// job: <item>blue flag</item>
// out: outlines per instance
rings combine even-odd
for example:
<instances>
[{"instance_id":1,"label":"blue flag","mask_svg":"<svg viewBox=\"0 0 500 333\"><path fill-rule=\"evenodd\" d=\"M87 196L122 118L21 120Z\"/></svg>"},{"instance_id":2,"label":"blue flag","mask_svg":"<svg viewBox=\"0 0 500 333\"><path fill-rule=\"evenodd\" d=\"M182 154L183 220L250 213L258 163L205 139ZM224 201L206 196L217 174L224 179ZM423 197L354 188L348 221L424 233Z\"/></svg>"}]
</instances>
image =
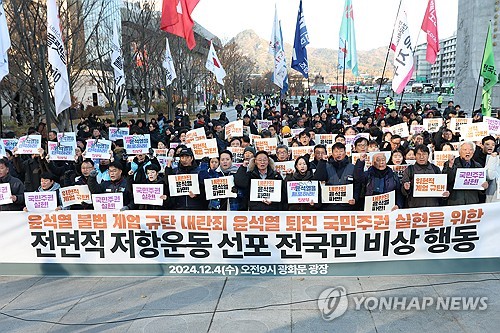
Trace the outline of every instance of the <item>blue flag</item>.
<instances>
[{"instance_id":1,"label":"blue flag","mask_svg":"<svg viewBox=\"0 0 500 333\"><path fill-rule=\"evenodd\" d=\"M286 68L286 61L284 58L285 66L285 72L286 74L283 81L283 85L281 91L281 96L284 96L288 90L289 87L288 82L288 74ZM283 45L283 41L281 25L281 21L279 21L279 31L280 35L281 45Z\"/></svg>"},{"instance_id":2,"label":"blue flag","mask_svg":"<svg viewBox=\"0 0 500 333\"><path fill-rule=\"evenodd\" d=\"M346 0L343 13L342 21L339 34L339 44L338 65L340 69L344 69L344 62L346 68L350 68L355 76L359 76L357 57L354 24L353 11L352 0Z\"/></svg>"},{"instance_id":3,"label":"blue flag","mask_svg":"<svg viewBox=\"0 0 500 333\"><path fill-rule=\"evenodd\" d=\"M305 78L308 78L308 72L309 72L306 46L309 44L309 39L307 29L305 23L302 7L302 0L301 0L299 5L299 9L297 18L293 50L292 61L291 67L296 70L300 72Z\"/></svg>"}]
</instances>

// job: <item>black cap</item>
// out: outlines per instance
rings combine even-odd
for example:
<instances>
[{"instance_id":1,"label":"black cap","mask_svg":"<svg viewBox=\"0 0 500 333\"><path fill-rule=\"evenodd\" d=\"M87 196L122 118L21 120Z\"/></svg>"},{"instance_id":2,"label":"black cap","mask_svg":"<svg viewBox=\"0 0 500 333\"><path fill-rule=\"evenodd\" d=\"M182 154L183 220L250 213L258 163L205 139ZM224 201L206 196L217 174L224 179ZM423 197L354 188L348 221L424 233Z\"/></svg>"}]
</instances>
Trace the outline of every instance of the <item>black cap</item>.
<instances>
[{"instance_id":1,"label":"black cap","mask_svg":"<svg viewBox=\"0 0 500 333\"><path fill-rule=\"evenodd\" d=\"M178 153L179 157L182 156L189 156L194 157L194 155L191 149L189 148L184 148Z\"/></svg>"}]
</instances>

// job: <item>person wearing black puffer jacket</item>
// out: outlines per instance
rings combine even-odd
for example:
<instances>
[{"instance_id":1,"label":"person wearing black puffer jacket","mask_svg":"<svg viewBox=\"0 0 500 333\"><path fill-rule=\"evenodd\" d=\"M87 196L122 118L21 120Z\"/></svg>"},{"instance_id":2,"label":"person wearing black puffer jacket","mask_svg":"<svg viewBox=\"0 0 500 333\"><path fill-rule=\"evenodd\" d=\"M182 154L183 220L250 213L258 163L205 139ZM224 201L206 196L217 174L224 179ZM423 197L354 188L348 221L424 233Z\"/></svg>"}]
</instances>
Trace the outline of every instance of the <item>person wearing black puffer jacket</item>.
<instances>
[{"instance_id":1,"label":"person wearing black puffer jacket","mask_svg":"<svg viewBox=\"0 0 500 333\"><path fill-rule=\"evenodd\" d=\"M349 211L356 210L356 204L359 200L360 184L354 181L354 165L350 163L346 153L346 149L344 143L338 142L332 146L332 155L326 160L319 160L317 166L313 179L326 182L326 185L346 185L353 184L353 198L347 203L330 203L322 205L323 210L344 211Z\"/></svg>"},{"instance_id":2,"label":"person wearing black puffer jacket","mask_svg":"<svg viewBox=\"0 0 500 333\"><path fill-rule=\"evenodd\" d=\"M265 179L282 180L281 176L275 169L274 162L266 151L259 151L254 158L251 159L247 167L243 165L239 168L234 178L236 186L247 190L246 192L249 196L252 179L267 180ZM281 202L272 202L267 199L260 201L248 201L248 211L278 211L285 207L286 207L286 194L282 181L281 192Z\"/></svg>"},{"instance_id":3,"label":"person wearing black puffer jacket","mask_svg":"<svg viewBox=\"0 0 500 333\"><path fill-rule=\"evenodd\" d=\"M109 164L109 171L110 181L103 181L99 184L96 179L97 171L93 170L87 180L89 189L92 194L111 193L123 193L123 208L120 210L126 210L131 209L131 202L133 205L131 187L126 177L123 176L123 166L119 161L115 161Z\"/></svg>"},{"instance_id":4,"label":"person wearing black puffer jacket","mask_svg":"<svg viewBox=\"0 0 500 333\"><path fill-rule=\"evenodd\" d=\"M173 201L174 209L181 210L208 210L208 203L206 199L204 184L200 176L200 169L194 158L194 154L190 148L183 148L179 154L179 164L177 168L173 169L168 165L165 169L165 175L197 174L200 187L200 194L195 194L191 192L187 195L177 196L172 199ZM165 181L169 178L165 177Z\"/></svg>"},{"instance_id":5,"label":"person wearing black puffer jacket","mask_svg":"<svg viewBox=\"0 0 500 333\"><path fill-rule=\"evenodd\" d=\"M0 158L0 184L4 184L8 183L10 186L12 203L8 204L0 205L0 211L22 211L24 206L24 192L25 190L24 185L21 180L10 175L9 168L9 161L5 158Z\"/></svg>"}]
</instances>

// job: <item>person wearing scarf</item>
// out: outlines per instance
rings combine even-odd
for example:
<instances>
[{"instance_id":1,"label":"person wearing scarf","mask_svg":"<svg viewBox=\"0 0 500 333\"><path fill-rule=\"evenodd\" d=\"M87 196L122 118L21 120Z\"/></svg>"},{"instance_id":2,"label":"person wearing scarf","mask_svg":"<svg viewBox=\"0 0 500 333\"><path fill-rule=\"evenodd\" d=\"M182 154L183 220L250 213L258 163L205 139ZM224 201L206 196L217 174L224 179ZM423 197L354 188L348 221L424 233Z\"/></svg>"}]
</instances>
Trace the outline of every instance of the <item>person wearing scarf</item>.
<instances>
[{"instance_id":1,"label":"person wearing scarf","mask_svg":"<svg viewBox=\"0 0 500 333\"><path fill-rule=\"evenodd\" d=\"M313 173L310 167L309 159L311 159L307 153L306 155L298 157L295 162L295 171L288 173L285 178L285 182L294 181L313 181ZM288 210L297 211L301 211L318 210L319 206L317 202L312 201L308 203L298 203L288 204Z\"/></svg>"}]
</instances>

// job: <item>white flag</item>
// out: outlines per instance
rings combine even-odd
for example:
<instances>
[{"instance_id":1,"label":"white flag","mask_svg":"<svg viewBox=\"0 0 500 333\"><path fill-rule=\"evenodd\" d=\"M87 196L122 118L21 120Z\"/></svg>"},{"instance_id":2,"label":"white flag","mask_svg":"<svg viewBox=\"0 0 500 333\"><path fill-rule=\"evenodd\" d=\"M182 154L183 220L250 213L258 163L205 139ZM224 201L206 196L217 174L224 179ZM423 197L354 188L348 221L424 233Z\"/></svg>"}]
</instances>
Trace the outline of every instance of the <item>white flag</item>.
<instances>
[{"instance_id":1,"label":"white flag","mask_svg":"<svg viewBox=\"0 0 500 333\"><path fill-rule=\"evenodd\" d=\"M125 84L124 68L123 63L123 58L121 52L121 48L120 39L118 33L118 29L115 21L113 27L113 37L111 45L112 50L111 59L111 64L114 70L115 88L119 88Z\"/></svg>"},{"instance_id":2,"label":"white flag","mask_svg":"<svg viewBox=\"0 0 500 333\"><path fill-rule=\"evenodd\" d=\"M226 73L221 64L218 58L212 43L210 43L210 49L208 55L206 64L206 68L211 72L215 74L217 82L221 84L222 85L224 85L223 80L226 75Z\"/></svg>"},{"instance_id":3,"label":"white flag","mask_svg":"<svg viewBox=\"0 0 500 333\"><path fill-rule=\"evenodd\" d=\"M274 69L273 82L279 87L283 90L283 83L287 75L286 62L283 42L281 36L281 31L277 13L277 9L275 6L275 14L270 45L269 52L274 58Z\"/></svg>"},{"instance_id":4,"label":"white flag","mask_svg":"<svg viewBox=\"0 0 500 333\"><path fill-rule=\"evenodd\" d=\"M64 46L61 29L60 22L56 0L47 0L47 37L48 59L52 67L52 75L54 83L54 93L56 114L59 114L71 106L71 99L69 81L67 67L66 52Z\"/></svg>"},{"instance_id":5,"label":"white flag","mask_svg":"<svg viewBox=\"0 0 500 333\"><path fill-rule=\"evenodd\" d=\"M0 81L9 73L8 62L8 50L11 46L11 44L5 12L3 6L3 0L0 0Z\"/></svg>"},{"instance_id":6,"label":"white flag","mask_svg":"<svg viewBox=\"0 0 500 333\"><path fill-rule=\"evenodd\" d=\"M412 45L407 20L406 11L402 11L398 18L395 30L395 36L393 36L393 42L395 46L394 63L394 77L392 83L392 87L393 91L399 94L402 92L411 78L414 70L414 58Z\"/></svg>"},{"instance_id":7,"label":"white flag","mask_svg":"<svg viewBox=\"0 0 500 333\"><path fill-rule=\"evenodd\" d=\"M174 65L169 46L169 42L167 37L166 40L166 50L164 59L163 63L163 67L166 71L166 86L170 85L177 76L176 75L175 69Z\"/></svg>"}]
</instances>

